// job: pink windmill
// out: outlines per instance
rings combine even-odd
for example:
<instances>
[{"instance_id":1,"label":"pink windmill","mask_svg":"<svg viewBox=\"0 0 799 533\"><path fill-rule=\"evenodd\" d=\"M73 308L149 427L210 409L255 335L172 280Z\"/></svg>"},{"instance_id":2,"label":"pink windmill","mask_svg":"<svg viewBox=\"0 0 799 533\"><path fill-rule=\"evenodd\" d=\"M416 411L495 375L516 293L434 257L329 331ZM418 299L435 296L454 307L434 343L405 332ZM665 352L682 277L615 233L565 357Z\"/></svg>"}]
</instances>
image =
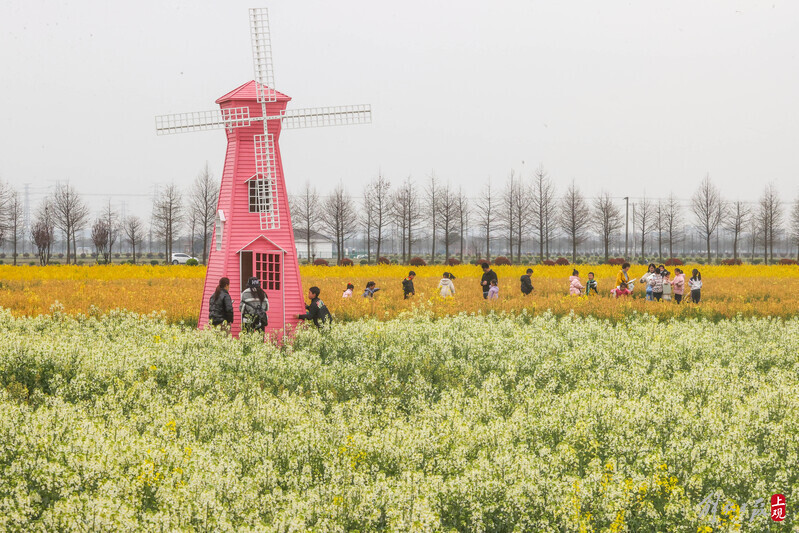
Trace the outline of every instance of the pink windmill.
<instances>
[{"instance_id":1,"label":"pink windmill","mask_svg":"<svg viewBox=\"0 0 799 533\"><path fill-rule=\"evenodd\" d=\"M241 327L238 309L240 294L251 276L258 277L270 301L268 333L287 333L298 322L297 315L305 312L297 255L278 141L282 129L371 123L371 107L366 105L285 110L290 98L274 89L273 67L267 8L249 10L255 74L255 80L246 83L216 100L219 110L158 116L156 120L157 134L165 134L225 128L228 142L199 319L199 328L207 325L209 300L220 278L230 278L235 318L231 332L237 336Z\"/></svg>"}]
</instances>

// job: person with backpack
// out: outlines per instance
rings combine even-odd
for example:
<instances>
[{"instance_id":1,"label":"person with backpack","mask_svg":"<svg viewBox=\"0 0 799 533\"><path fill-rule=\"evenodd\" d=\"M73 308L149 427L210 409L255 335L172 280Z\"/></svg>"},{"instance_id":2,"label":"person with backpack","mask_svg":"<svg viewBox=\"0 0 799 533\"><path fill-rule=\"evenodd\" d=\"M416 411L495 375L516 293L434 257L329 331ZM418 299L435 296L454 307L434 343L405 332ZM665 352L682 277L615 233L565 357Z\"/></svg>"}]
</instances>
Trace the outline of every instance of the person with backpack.
<instances>
[{"instance_id":1,"label":"person with backpack","mask_svg":"<svg viewBox=\"0 0 799 533\"><path fill-rule=\"evenodd\" d=\"M521 285L521 292L526 296L530 295L534 289L531 279L531 275L533 274L533 269L529 268L526 270L526 274L522 275L520 279Z\"/></svg>"},{"instance_id":2,"label":"person with backpack","mask_svg":"<svg viewBox=\"0 0 799 533\"><path fill-rule=\"evenodd\" d=\"M233 322L234 316L232 301L229 294L230 280L224 277L219 280L219 284L212 295L209 300L209 320L212 326L222 326L222 329L229 331L230 326Z\"/></svg>"},{"instance_id":3,"label":"person with backpack","mask_svg":"<svg viewBox=\"0 0 799 533\"><path fill-rule=\"evenodd\" d=\"M440 294L442 298L451 297L455 295L455 287L452 281L456 277L448 272L444 272L443 277L440 282L438 286L440 290Z\"/></svg>"},{"instance_id":4,"label":"person with backpack","mask_svg":"<svg viewBox=\"0 0 799 533\"><path fill-rule=\"evenodd\" d=\"M415 277L416 273L414 271L410 271L408 275L402 282L402 286L404 295L404 299L408 299L409 296L415 296L415 290L413 281Z\"/></svg>"},{"instance_id":5,"label":"person with backpack","mask_svg":"<svg viewBox=\"0 0 799 533\"><path fill-rule=\"evenodd\" d=\"M319 297L320 293L320 289L314 286L309 289L308 298L312 301L306 307L307 313L296 316L303 320L313 320L315 326L320 329L324 326L332 323L332 316L326 306Z\"/></svg>"},{"instance_id":6,"label":"person with backpack","mask_svg":"<svg viewBox=\"0 0 799 533\"><path fill-rule=\"evenodd\" d=\"M242 331L249 332L259 331L264 334L265 328L268 324L267 312L269 308L269 302L267 297L261 286L260 280L255 277L250 277L247 283L247 288L242 292L240 302L240 309L242 324Z\"/></svg>"}]
</instances>

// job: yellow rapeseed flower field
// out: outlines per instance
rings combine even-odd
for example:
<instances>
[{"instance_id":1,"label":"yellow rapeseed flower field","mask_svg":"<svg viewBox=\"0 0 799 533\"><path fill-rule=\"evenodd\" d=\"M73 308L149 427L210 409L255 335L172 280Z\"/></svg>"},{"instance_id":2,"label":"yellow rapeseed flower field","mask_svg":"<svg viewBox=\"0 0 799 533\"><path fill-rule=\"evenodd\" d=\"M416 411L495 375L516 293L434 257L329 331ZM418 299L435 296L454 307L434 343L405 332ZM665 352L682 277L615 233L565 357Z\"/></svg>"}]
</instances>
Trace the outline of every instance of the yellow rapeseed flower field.
<instances>
[{"instance_id":1,"label":"yellow rapeseed flower field","mask_svg":"<svg viewBox=\"0 0 799 533\"><path fill-rule=\"evenodd\" d=\"M321 287L323 299L338 320L348 320L368 316L386 319L421 306L437 316L468 312L498 311L538 313L549 310L558 315L591 315L615 320L623 318L634 311L650 313L662 318L701 316L715 319L736 316L793 316L799 314L799 266L683 266L688 278L695 267L702 272L704 286L700 305L645 301L643 286L637 286L631 299L614 300L609 294L620 267L607 265L535 266L532 278L536 291L526 298L519 291L519 278L526 270L526 266L493 267L499 278L499 299L491 302L483 300L479 282L482 270L474 265L411 267L399 265L345 267L301 266L304 290L315 285ZM123 308L142 313L165 312L168 321L197 321L205 271L204 267L111 265L105 266L0 267L0 305L19 315L34 315L48 312L57 300L71 314ZM596 275L600 296L588 298L568 296L568 279L575 267L584 282L589 271ZM457 292L454 298L441 299L437 286L444 271L452 272ZM416 272L416 297L403 300L401 281L411 268ZM367 281L375 281L381 289L373 299L360 297ZM347 283L355 284L354 296L348 300L340 297ZM638 278L646 272L646 266L634 265L630 271L631 278Z\"/></svg>"}]
</instances>

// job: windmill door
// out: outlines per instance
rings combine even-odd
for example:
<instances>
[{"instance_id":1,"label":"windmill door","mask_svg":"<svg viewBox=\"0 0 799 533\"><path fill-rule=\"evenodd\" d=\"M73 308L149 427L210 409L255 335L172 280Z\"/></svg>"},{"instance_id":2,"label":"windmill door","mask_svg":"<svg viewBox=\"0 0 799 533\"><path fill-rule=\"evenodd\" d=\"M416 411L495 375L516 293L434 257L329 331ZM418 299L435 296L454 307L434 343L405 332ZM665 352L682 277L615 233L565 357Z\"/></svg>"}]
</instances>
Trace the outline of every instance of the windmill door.
<instances>
[{"instance_id":1,"label":"windmill door","mask_svg":"<svg viewBox=\"0 0 799 533\"><path fill-rule=\"evenodd\" d=\"M285 308L284 304L285 286L284 272L285 256L285 251L275 245L266 238L261 237L246 246L240 252L241 292L246 289L247 282L250 277L255 277L260 280L261 286L265 292L269 301L268 320L269 324L267 330L285 329Z\"/></svg>"}]
</instances>

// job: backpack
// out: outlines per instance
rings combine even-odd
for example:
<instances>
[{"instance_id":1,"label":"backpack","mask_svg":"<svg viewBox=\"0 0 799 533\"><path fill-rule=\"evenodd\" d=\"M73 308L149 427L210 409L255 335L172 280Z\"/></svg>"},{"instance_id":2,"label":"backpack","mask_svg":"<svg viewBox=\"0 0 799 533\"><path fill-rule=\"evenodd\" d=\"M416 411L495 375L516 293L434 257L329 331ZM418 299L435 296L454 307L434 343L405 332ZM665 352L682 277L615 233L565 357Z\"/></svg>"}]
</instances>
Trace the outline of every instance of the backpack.
<instances>
[{"instance_id":1,"label":"backpack","mask_svg":"<svg viewBox=\"0 0 799 533\"><path fill-rule=\"evenodd\" d=\"M259 327L266 327L268 324L268 317L266 312L259 306L254 306L244 301L246 311L248 315L255 317L257 319L257 323L253 324L254 326Z\"/></svg>"}]
</instances>

